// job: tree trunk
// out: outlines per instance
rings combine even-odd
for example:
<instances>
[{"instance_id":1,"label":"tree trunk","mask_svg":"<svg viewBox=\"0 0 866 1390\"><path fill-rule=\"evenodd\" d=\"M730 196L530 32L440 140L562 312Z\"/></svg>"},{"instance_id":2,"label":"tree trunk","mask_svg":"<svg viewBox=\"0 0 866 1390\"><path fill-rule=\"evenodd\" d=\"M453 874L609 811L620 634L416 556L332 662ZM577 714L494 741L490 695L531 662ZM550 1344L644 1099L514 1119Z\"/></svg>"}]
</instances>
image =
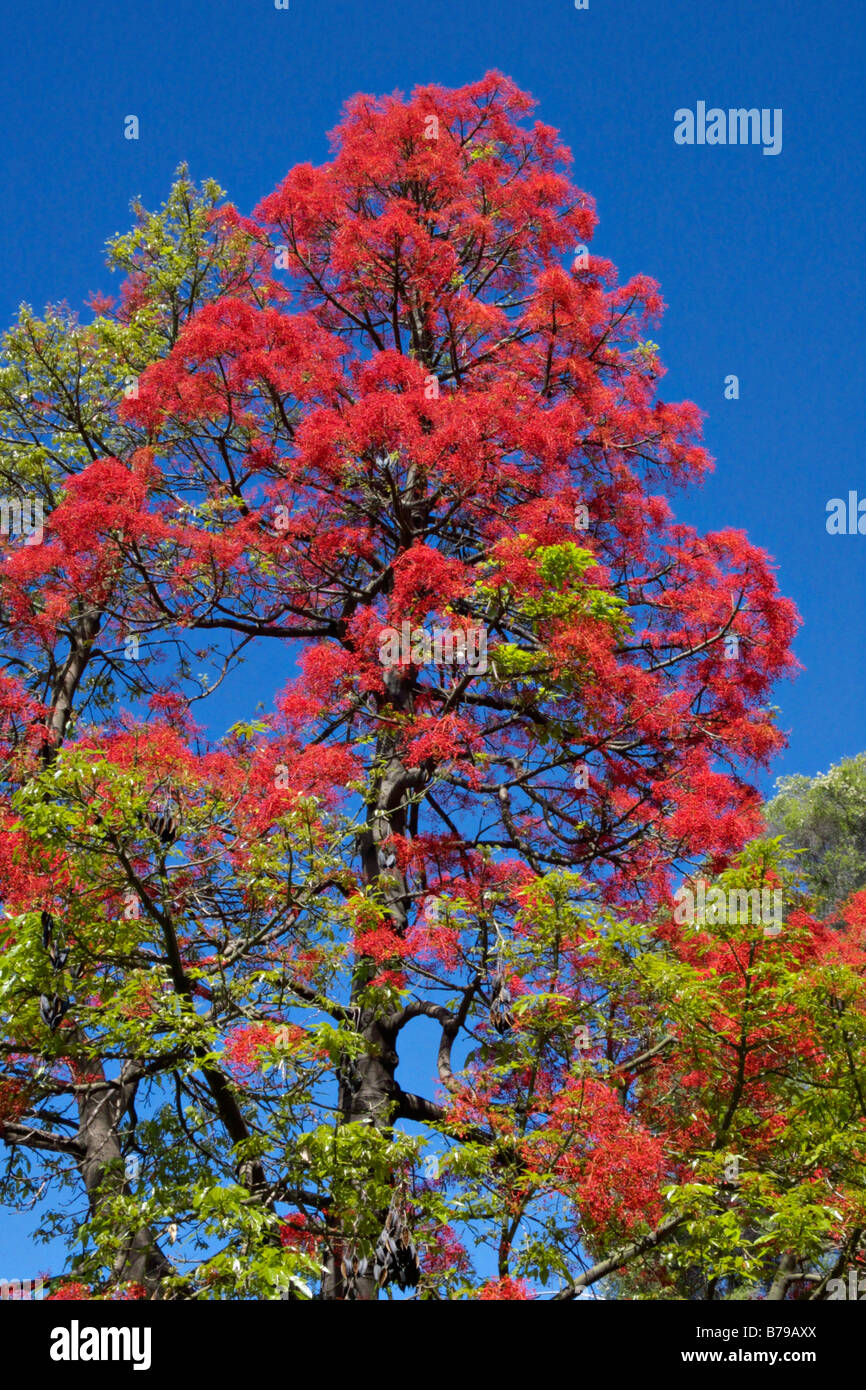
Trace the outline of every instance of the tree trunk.
<instances>
[{"instance_id":1,"label":"tree trunk","mask_svg":"<svg viewBox=\"0 0 866 1390\"><path fill-rule=\"evenodd\" d=\"M402 937L408 925L408 901L406 880L386 842L392 836L406 833L406 794L419 782L419 772L409 772L397 754L395 734L386 731L377 742L377 764L381 770L374 783L367 826L359 844L364 881L369 885L376 884L393 932ZM399 1058L395 1048L397 1034L395 1012L384 1015L360 1007L355 1028L365 1042L364 1052L355 1061L348 1075L341 1078L338 1097L339 1123L368 1124L385 1134L390 1133L399 1094L396 1073ZM351 1265L352 1254L349 1231L336 1229L332 1238L333 1250L321 1291L323 1300L375 1300L379 1292L371 1273L357 1276L348 1288L340 1265ZM386 703L403 712L412 713L411 679L395 668L385 674ZM351 999L355 1005L370 976L370 962L361 956L356 962ZM372 1261L372 1250L358 1252ZM380 1213L383 1224L387 1212Z\"/></svg>"},{"instance_id":2,"label":"tree trunk","mask_svg":"<svg viewBox=\"0 0 866 1390\"><path fill-rule=\"evenodd\" d=\"M106 1190L118 1193L129 1190L122 1166L123 1161L117 1128L133 1097L135 1082L126 1063L118 1083L106 1082L100 1065L98 1072L105 1084L96 1081L78 1093L79 1126L77 1140L84 1150L79 1166L88 1196L91 1213L95 1213ZM118 1282L135 1281L153 1293L161 1278L173 1270L170 1263L158 1248L154 1234L147 1225L135 1229L128 1243L119 1250L112 1271Z\"/></svg>"}]
</instances>

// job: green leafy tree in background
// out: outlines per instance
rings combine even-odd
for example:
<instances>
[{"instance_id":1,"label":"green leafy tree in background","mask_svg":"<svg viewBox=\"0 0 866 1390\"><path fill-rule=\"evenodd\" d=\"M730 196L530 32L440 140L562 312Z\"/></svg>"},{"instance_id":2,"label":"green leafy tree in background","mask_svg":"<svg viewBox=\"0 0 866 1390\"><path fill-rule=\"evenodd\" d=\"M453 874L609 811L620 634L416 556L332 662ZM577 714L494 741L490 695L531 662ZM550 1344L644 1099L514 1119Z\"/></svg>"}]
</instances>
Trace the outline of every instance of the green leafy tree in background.
<instances>
[{"instance_id":1,"label":"green leafy tree in background","mask_svg":"<svg viewBox=\"0 0 866 1390\"><path fill-rule=\"evenodd\" d=\"M767 805L765 813L769 834L784 836L791 853L790 862L804 878L821 911L832 911L866 884L866 753L842 761L814 778L798 775L781 778L777 783L777 793Z\"/></svg>"}]
</instances>

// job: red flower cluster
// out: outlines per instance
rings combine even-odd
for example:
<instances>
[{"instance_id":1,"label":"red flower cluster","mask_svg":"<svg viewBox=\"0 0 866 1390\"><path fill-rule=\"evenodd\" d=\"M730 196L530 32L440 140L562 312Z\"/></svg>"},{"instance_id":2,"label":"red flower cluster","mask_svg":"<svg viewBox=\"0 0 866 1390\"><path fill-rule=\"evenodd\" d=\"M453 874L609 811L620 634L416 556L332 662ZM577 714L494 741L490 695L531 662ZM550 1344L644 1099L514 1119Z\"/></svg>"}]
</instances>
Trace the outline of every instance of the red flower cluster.
<instances>
[{"instance_id":1,"label":"red flower cluster","mask_svg":"<svg viewBox=\"0 0 866 1390\"><path fill-rule=\"evenodd\" d=\"M528 1301L533 1299L534 1295L526 1281L518 1278L506 1277L500 1279L487 1281L480 1288L478 1294L478 1301Z\"/></svg>"}]
</instances>

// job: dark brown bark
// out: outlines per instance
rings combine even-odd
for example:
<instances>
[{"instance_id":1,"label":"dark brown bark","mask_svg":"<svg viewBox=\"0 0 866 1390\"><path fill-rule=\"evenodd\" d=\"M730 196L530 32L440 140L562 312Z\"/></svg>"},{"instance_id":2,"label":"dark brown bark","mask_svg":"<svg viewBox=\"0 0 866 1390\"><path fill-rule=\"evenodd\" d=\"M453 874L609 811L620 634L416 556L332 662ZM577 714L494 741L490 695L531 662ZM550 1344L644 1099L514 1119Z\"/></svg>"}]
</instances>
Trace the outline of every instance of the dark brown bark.
<instances>
[{"instance_id":1,"label":"dark brown bark","mask_svg":"<svg viewBox=\"0 0 866 1390\"><path fill-rule=\"evenodd\" d=\"M408 897L406 880L386 845L391 836L406 834L407 796L421 781L418 770L408 771L397 752L397 735L387 728L378 740L376 765L379 770L373 785L366 828L359 845L363 876L367 885L375 885L395 935L402 935L408 927ZM396 1049L399 1016L393 1012L382 1015L357 1003L370 976L370 961L357 959L352 991L357 1031L364 1041L364 1052L354 1061L350 1080L342 1076L338 1097L338 1123L368 1124L385 1134L390 1132L403 1095L395 1078L399 1059ZM349 1231L336 1232L322 1291L323 1300L345 1300L348 1294L340 1266L341 1258L350 1264L354 1252ZM406 715L412 711L411 680L399 670L391 670L385 676L386 700L392 709ZM371 1274L354 1279L351 1297L364 1301L376 1300L379 1293ZM359 1175L359 1201L363 1201L363 1175ZM371 1250L356 1252L370 1257Z\"/></svg>"},{"instance_id":2,"label":"dark brown bark","mask_svg":"<svg viewBox=\"0 0 866 1390\"><path fill-rule=\"evenodd\" d=\"M104 1197L129 1190L123 1171L123 1160L118 1135L119 1124L133 1100L137 1079L135 1064L126 1063L117 1083L108 1082L100 1069L103 1079L84 1086L78 1092L79 1127L76 1139L80 1152L78 1163L88 1196L91 1214L95 1213ZM117 1255L112 1273L118 1282L133 1281L153 1292L157 1289L160 1279L172 1272L172 1266L159 1249L153 1232L145 1225L135 1230Z\"/></svg>"}]
</instances>

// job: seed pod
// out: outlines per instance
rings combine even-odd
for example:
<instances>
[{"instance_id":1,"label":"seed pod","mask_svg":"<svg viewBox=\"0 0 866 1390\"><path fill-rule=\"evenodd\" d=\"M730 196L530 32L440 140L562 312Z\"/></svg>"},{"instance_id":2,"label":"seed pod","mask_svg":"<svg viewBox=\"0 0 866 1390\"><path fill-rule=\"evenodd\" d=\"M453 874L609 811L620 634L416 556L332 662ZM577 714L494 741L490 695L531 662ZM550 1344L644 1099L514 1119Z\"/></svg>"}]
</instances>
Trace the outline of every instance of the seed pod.
<instances>
[{"instance_id":1,"label":"seed pod","mask_svg":"<svg viewBox=\"0 0 866 1390\"><path fill-rule=\"evenodd\" d=\"M44 1023L49 1027L52 1032L56 1030L69 1008L70 1002L68 998L55 994L50 999L44 995L40 996L39 1007L40 1015Z\"/></svg>"},{"instance_id":2,"label":"seed pod","mask_svg":"<svg viewBox=\"0 0 866 1390\"><path fill-rule=\"evenodd\" d=\"M380 1288L392 1281L401 1289L417 1286L420 1276L416 1250L412 1240L406 1210L401 1196L396 1192L392 1199L383 1229L378 1240L375 1255L374 1274Z\"/></svg>"},{"instance_id":3,"label":"seed pod","mask_svg":"<svg viewBox=\"0 0 866 1390\"><path fill-rule=\"evenodd\" d=\"M510 1031L514 1023L514 1017L513 1012L498 1001L491 1006L489 1017L492 1026L499 1035L503 1036Z\"/></svg>"},{"instance_id":4,"label":"seed pod","mask_svg":"<svg viewBox=\"0 0 866 1390\"><path fill-rule=\"evenodd\" d=\"M356 1253L352 1252L341 1261L341 1270L345 1284L347 1300L355 1300L357 1293L357 1280L367 1275L369 1268L369 1261L366 1257L360 1258Z\"/></svg>"},{"instance_id":5,"label":"seed pod","mask_svg":"<svg viewBox=\"0 0 866 1390\"><path fill-rule=\"evenodd\" d=\"M51 937L53 926L53 919L50 913L44 910L41 912L42 944L44 949L48 948Z\"/></svg>"},{"instance_id":6,"label":"seed pod","mask_svg":"<svg viewBox=\"0 0 866 1390\"><path fill-rule=\"evenodd\" d=\"M177 840L179 828L179 820L175 807L169 802L164 802L150 808L146 814L145 819L147 826L159 839L162 845L167 847Z\"/></svg>"},{"instance_id":7,"label":"seed pod","mask_svg":"<svg viewBox=\"0 0 866 1390\"><path fill-rule=\"evenodd\" d=\"M491 977L491 1004L489 1016L492 1027L502 1036L514 1026L514 1016L511 1006L513 997L507 985L504 963L498 959L496 969Z\"/></svg>"}]
</instances>

